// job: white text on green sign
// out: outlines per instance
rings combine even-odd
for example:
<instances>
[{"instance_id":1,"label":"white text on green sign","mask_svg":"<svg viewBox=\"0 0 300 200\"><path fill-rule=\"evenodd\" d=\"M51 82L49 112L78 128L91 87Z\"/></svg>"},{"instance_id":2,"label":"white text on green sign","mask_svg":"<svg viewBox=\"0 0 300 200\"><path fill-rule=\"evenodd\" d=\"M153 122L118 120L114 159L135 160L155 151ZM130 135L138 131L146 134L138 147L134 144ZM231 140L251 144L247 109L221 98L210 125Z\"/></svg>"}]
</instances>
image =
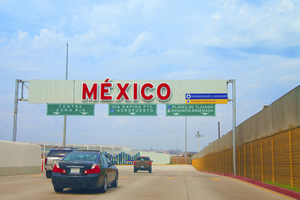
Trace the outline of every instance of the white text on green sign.
<instances>
[{"instance_id":1,"label":"white text on green sign","mask_svg":"<svg viewBox=\"0 0 300 200\"><path fill-rule=\"evenodd\" d=\"M64 116L94 116L94 104L47 104L47 115Z\"/></svg>"},{"instance_id":2,"label":"white text on green sign","mask_svg":"<svg viewBox=\"0 0 300 200\"><path fill-rule=\"evenodd\" d=\"M109 104L109 116L157 116L157 105L155 104Z\"/></svg>"},{"instance_id":3,"label":"white text on green sign","mask_svg":"<svg viewBox=\"0 0 300 200\"><path fill-rule=\"evenodd\" d=\"M215 104L194 104L190 105L182 104L167 104L166 107L166 116L215 116Z\"/></svg>"}]
</instances>

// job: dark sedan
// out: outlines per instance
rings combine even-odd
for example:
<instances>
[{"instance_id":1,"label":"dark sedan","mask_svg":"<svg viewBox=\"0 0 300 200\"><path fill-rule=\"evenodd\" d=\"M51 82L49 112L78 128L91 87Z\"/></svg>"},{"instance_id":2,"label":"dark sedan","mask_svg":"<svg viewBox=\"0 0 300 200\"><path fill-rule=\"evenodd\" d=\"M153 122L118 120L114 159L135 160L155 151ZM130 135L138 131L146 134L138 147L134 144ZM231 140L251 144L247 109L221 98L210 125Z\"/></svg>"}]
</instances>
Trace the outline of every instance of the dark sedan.
<instances>
[{"instance_id":1,"label":"dark sedan","mask_svg":"<svg viewBox=\"0 0 300 200\"><path fill-rule=\"evenodd\" d=\"M102 192L105 193L109 184L113 187L117 187L118 181L119 176L117 167L113 165L116 163L110 161L110 159L103 152L97 151L77 151L68 154L58 163L53 167L52 176L52 183L54 187L55 192L62 192L64 188L84 189L98 189Z\"/></svg>"}]
</instances>

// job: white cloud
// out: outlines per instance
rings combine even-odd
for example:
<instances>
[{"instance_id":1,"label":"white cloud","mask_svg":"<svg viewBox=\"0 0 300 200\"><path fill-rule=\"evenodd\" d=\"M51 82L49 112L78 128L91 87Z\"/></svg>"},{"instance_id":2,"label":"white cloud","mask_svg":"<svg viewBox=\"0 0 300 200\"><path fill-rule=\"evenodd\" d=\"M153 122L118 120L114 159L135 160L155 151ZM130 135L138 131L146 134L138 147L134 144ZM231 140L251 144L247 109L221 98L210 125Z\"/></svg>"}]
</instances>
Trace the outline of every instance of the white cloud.
<instances>
[{"instance_id":1,"label":"white cloud","mask_svg":"<svg viewBox=\"0 0 300 200\"><path fill-rule=\"evenodd\" d=\"M50 31L47 29L41 29L39 35L34 36L30 36L28 32L18 31L16 39L11 39L5 44L0 46L0 52L2 52L0 56L0 62L3 68L10 70L21 71L39 71L44 65L49 65L49 60L52 63L57 61L59 52L65 52L65 48L63 51L60 50L61 44L66 44L67 40L62 33L57 34L55 31Z\"/></svg>"},{"instance_id":2,"label":"white cloud","mask_svg":"<svg viewBox=\"0 0 300 200\"><path fill-rule=\"evenodd\" d=\"M283 12L288 11L286 12L290 11L293 11L294 7L293 8L293 3L289 0L282 0L278 8L279 13L280 12Z\"/></svg>"},{"instance_id":3,"label":"white cloud","mask_svg":"<svg viewBox=\"0 0 300 200\"><path fill-rule=\"evenodd\" d=\"M168 74L164 75L167 79L174 80L191 79L196 79L201 76L201 71L197 70L188 70L186 71L174 71Z\"/></svg>"},{"instance_id":4,"label":"white cloud","mask_svg":"<svg viewBox=\"0 0 300 200\"><path fill-rule=\"evenodd\" d=\"M130 8L132 11L136 10L140 10L141 13L147 13L154 12L156 8L160 7L161 3L159 0L146 1L140 0L129 0L126 7Z\"/></svg>"},{"instance_id":5,"label":"white cloud","mask_svg":"<svg viewBox=\"0 0 300 200\"><path fill-rule=\"evenodd\" d=\"M146 41L151 37L151 33L147 31L144 32L138 35L136 39L133 42L133 43L128 46L128 49L130 53L134 53L134 52L138 51L145 41Z\"/></svg>"},{"instance_id":6,"label":"white cloud","mask_svg":"<svg viewBox=\"0 0 300 200\"><path fill-rule=\"evenodd\" d=\"M221 18L221 16L217 14L216 14L211 17L217 20Z\"/></svg>"},{"instance_id":7,"label":"white cloud","mask_svg":"<svg viewBox=\"0 0 300 200\"><path fill-rule=\"evenodd\" d=\"M49 48L50 46L54 46L58 43L62 43L60 42L66 43L66 37L65 39L63 33L59 33L58 35L55 31L50 31L47 29L42 29L39 36L34 36L34 40L33 47L36 49L45 48Z\"/></svg>"},{"instance_id":8,"label":"white cloud","mask_svg":"<svg viewBox=\"0 0 300 200\"><path fill-rule=\"evenodd\" d=\"M18 42L27 41L29 40L29 36L27 32L25 32L19 31L18 34L19 32L17 40Z\"/></svg>"},{"instance_id":9,"label":"white cloud","mask_svg":"<svg viewBox=\"0 0 300 200\"><path fill-rule=\"evenodd\" d=\"M284 47L292 45L300 45L300 40L295 41L297 33L300 33L300 19L299 14L294 13L294 15L289 12L295 11L294 10L292 1L287 0L283 0L278 8L279 9L272 9L273 4L267 1L262 3L260 7L255 6L246 3L242 4L239 2L226 1L223 7L218 10L217 14L212 15L211 19L207 18L208 22L202 26L200 30L190 39L190 43L194 43L195 45L216 46L225 48L240 47L246 47L255 45L261 42L268 42L270 46L279 46ZM288 35L286 33L292 30L296 32ZM283 13L279 14L278 10Z\"/></svg>"},{"instance_id":10,"label":"white cloud","mask_svg":"<svg viewBox=\"0 0 300 200\"><path fill-rule=\"evenodd\" d=\"M34 1L29 3L29 7L19 4L18 8L7 2L0 8L4 19L0 26L0 67L3 72L1 76L1 92L10 95L4 96L0 94L3 100L0 105L1 127L10 131L12 122L12 115L7 107L14 98L13 86L15 78L28 79L63 79L65 74L66 42L69 41L69 79L102 79L108 76L117 79L236 79L237 83L238 111L238 121L243 121L261 109L262 105L271 102L299 84L300 62L296 47L300 45L299 35L300 25L299 3L295 1L281 0L255 2L249 1L233 1L225 0L210 2L191 3L170 1L152 1L130 0L124 1L85 3L75 3L71 4L51 2L33 7ZM82 137L81 133L101 131L103 126L107 126L105 132L109 132L106 138L107 143L114 142L113 132L125 132L134 139L141 131L145 135L160 131L166 134L166 142L182 135L184 120L164 117L165 108L160 106L158 118L152 119L150 125L148 119L143 118L134 120L124 118L114 118L107 116L107 110L105 106L97 110L97 116L87 119L69 118L69 126L72 131L72 137L75 141ZM53 140L62 141L59 134L63 120L45 117L45 108L35 109L24 103L20 108L20 114L26 106L26 112L35 112L31 115L20 115L19 121L26 141L29 131L33 135L44 130L56 136ZM231 122L227 122L231 107L225 105L215 118L222 121L227 132L231 126ZM214 132L215 121L205 120L206 132ZM190 119L190 130L195 132L199 125L199 119ZM91 129L81 128L79 121L88 124ZM149 137L149 146L155 147L156 143ZM43 140L48 137L36 136L33 139ZM216 138L205 139L207 143Z\"/></svg>"},{"instance_id":11,"label":"white cloud","mask_svg":"<svg viewBox=\"0 0 300 200\"><path fill-rule=\"evenodd\" d=\"M295 82L300 82L300 73L296 74L288 75L284 75L279 78L279 82L292 82L290 81Z\"/></svg>"}]
</instances>

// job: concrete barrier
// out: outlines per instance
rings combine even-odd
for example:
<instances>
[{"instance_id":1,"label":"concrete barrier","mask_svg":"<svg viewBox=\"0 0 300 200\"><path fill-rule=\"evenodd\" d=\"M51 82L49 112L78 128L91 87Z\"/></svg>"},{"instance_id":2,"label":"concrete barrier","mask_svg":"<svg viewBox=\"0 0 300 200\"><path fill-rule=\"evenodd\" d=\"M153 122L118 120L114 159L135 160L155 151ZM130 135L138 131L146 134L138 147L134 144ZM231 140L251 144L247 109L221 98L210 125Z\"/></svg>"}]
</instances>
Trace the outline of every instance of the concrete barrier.
<instances>
[{"instance_id":1,"label":"concrete barrier","mask_svg":"<svg viewBox=\"0 0 300 200\"><path fill-rule=\"evenodd\" d=\"M6 141L1 141L0 139L0 176L14 175L31 174L37 173L41 172L41 149L39 145L22 143Z\"/></svg>"},{"instance_id":2,"label":"concrete barrier","mask_svg":"<svg viewBox=\"0 0 300 200\"><path fill-rule=\"evenodd\" d=\"M159 153L147 152L140 152L140 156L146 156L150 157L151 160L153 160L153 164L170 164L172 155L168 154Z\"/></svg>"}]
</instances>

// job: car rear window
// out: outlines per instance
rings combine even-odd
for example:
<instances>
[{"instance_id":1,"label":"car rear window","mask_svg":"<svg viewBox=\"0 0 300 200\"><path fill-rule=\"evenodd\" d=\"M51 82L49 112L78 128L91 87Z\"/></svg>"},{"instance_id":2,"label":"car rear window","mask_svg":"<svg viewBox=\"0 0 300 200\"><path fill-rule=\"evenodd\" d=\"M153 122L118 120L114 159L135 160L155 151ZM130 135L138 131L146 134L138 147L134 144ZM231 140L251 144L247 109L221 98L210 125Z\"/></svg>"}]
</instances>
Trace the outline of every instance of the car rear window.
<instances>
[{"instance_id":1,"label":"car rear window","mask_svg":"<svg viewBox=\"0 0 300 200\"><path fill-rule=\"evenodd\" d=\"M98 154L85 153L82 153L78 154L69 154L62 160L65 161L74 161L89 162L95 162L97 159Z\"/></svg>"},{"instance_id":2,"label":"car rear window","mask_svg":"<svg viewBox=\"0 0 300 200\"><path fill-rule=\"evenodd\" d=\"M48 153L48 157L63 157L67 154L71 152L73 152L73 150L52 150Z\"/></svg>"},{"instance_id":3,"label":"car rear window","mask_svg":"<svg viewBox=\"0 0 300 200\"><path fill-rule=\"evenodd\" d=\"M150 158L148 157L137 157L137 160L148 161L150 161Z\"/></svg>"}]
</instances>

